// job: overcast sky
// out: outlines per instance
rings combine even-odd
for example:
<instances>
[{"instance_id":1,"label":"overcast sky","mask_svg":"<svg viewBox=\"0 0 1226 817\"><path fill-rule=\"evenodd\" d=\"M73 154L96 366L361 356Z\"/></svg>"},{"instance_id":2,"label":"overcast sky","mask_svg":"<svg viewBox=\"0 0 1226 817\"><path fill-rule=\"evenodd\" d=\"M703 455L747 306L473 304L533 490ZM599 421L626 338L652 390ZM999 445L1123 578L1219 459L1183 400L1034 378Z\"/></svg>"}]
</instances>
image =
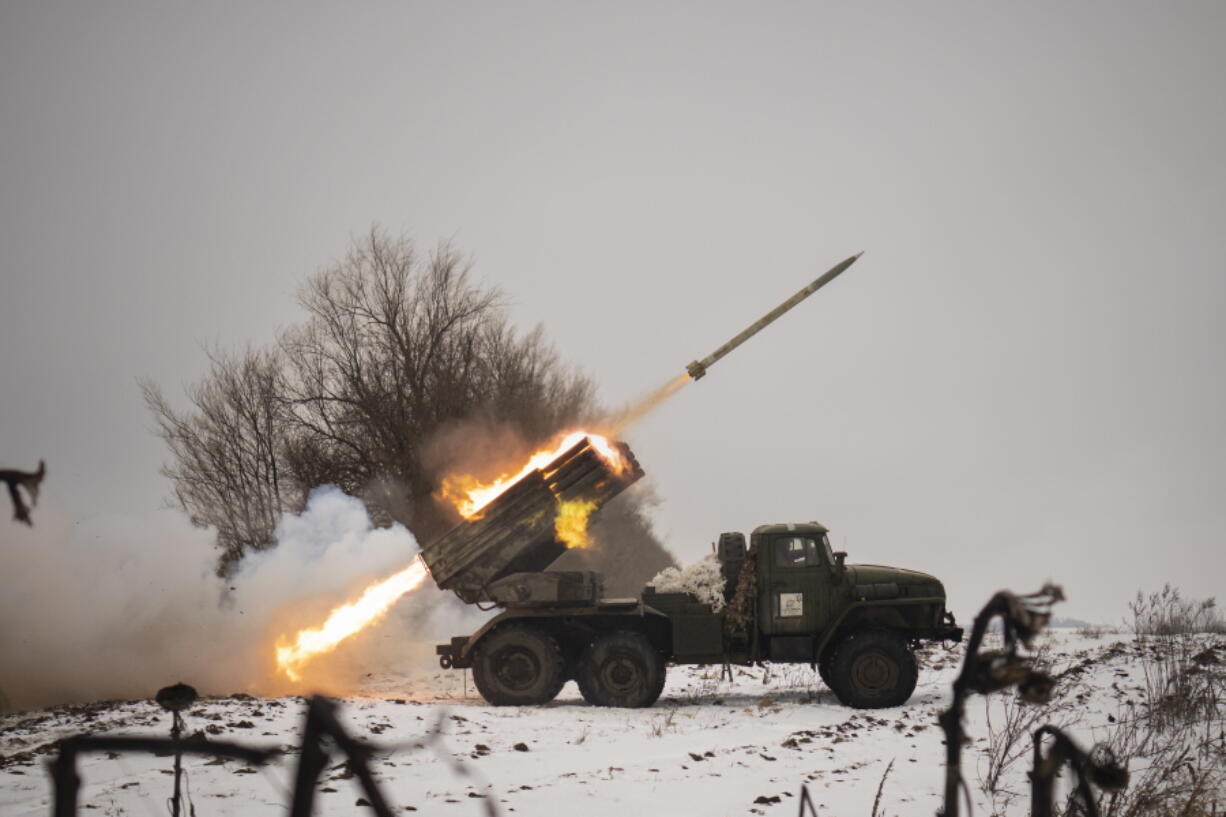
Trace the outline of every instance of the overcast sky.
<instances>
[{"instance_id":1,"label":"overcast sky","mask_svg":"<svg viewBox=\"0 0 1226 817\"><path fill-rule=\"evenodd\" d=\"M1226 51L1226 3L750 3L224 4L3 2L0 6L0 465L51 469L42 507L86 523L102 514L145 514L163 504L162 451L135 381L149 376L177 397L206 370L205 345L264 344L301 316L293 295L305 275L343 256L351 239L376 223L428 246L444 238L474 256L476 277L503 289L522 328L542 324L563 355L599 381L604 400L621 404L667 380L847 254L867 252L848 273L724 361L631 432L628 438L660 495L657 528L683 563L702 556L720 531L818 518L851 559L925 569L945 579L955 610L967 617L1000 585L1029 590L1050 576L1067 587L1066 615L1117 622L1134 591L1170 582L1201 598L1226 591L1226 382ZM0 550L23 547L23 530L2 524Z\"/></svg>"}]
</instances>

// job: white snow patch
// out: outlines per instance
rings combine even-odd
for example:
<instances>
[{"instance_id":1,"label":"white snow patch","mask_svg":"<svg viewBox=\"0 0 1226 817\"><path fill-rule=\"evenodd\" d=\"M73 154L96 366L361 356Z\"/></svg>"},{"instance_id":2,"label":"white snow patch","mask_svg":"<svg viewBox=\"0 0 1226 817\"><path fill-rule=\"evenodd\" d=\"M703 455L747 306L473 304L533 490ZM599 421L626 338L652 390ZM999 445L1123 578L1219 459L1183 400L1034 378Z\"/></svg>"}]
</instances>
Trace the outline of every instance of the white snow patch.
<instances>
[{"instance_id":1,"label":"white snow patch","mask_svg":"<svg viewBox=\"0 0 1226 817\"><path fill-rule=\"evenodd\" d=\"M379 747L370 759L379 784L398 815L429 814L475 817L487 814L490 799L508 817L624 817L627 813L785 816L794 814L804 784L819 815L868 815L880 785L882 811L892 817L930 817L942 805L944 748L937 715L949 705L949 689L961 666L964 644L950 649L927 644L917 689L906 705L866 712L841 706L806 664L734 667L731 681L715 666L672 666L660 701L652 708L631 710L588 706L570 681L554 703L531 707L492 707L477 696L466 672L438 670L425 679L405 678L419 663L384 668L363 695L344 700L339 714L346 731ZM44 817L53 792L44 765L55 756L54 739L80 732L166 736L170 717L149 701L46 710L0 717L0 814L6 817ZM1087 747L1103 736L1144 681L1139 655L1131 646L1057 630L1047 636L1056 674L1079 664L1085 671L1061 681L1059 697L1077 716L1074 737ZM86 753L80 759L82 815L162 815L172 788L171 757ZM244 764L195 756L184 758L194 803L209 817L256 817L282 812L295 780L297 754L288 754L260 774L248 774ZM185 714L189 732L214 726L222 739L258 745L298 746L304 710L300 697L274 699L205 698ZM1001 725L1008 695L976 696L968 704L963 770L976 815L1000 806L982 789L990 723ZM337 767L323 775L315 802L316 817L349 817L363 791ZM1025 814L1028 804L1030 753L1026 751L1005 771L1001 789L1018 793L1004 814ZM412 646L432 658L432 641Z\"/></svg>"}]
</instances>

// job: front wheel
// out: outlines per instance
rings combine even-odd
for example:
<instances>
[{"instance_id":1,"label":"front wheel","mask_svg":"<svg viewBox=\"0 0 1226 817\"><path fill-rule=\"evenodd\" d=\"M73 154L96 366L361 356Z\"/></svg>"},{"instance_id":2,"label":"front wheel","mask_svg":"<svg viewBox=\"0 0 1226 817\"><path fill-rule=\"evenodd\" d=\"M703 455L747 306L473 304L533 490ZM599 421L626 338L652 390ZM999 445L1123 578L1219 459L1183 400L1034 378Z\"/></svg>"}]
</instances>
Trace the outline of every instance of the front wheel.
<instances>
[{"instance_id":1,"label":"front wheel","mask_svg":"<svg viewBox=\"0 0 1226 817\"><path fill-rule=\"evenodd\" d=\"M546 703L556 697L565 681L565 661L557 641L547 633L533 626L515 624L502 627L483 638L474 651L473 664L473 677L479 692L485 700L494 705L530 705Z\"/></svg>"},{"instance_id":2,"label":"front wheel","mask_svg":"<svg viewBox=\"0 0 1226 817\"><path fill-rule=\"evenodd\" d=\"M659 697L664 686L666 671L664 660L642 633L622 631L602 636L587 647L580 659L575 678L586 702L600 706L635 708L651 706Z\"/></svg>"},{"instance_id":3,"label":"front wheel","mask_svg":"<svg viewBox=\"0 0 1226 817\"><path fill-rule=\"evenodd\" d=\"M914 655L901 638L890 632L882 630L867 630L851 634L837 647L830 665L830 685L841 703L856 708L881 708L899 706L908 700L917 684L918 668Z\"/></svg>"}]
</instances>

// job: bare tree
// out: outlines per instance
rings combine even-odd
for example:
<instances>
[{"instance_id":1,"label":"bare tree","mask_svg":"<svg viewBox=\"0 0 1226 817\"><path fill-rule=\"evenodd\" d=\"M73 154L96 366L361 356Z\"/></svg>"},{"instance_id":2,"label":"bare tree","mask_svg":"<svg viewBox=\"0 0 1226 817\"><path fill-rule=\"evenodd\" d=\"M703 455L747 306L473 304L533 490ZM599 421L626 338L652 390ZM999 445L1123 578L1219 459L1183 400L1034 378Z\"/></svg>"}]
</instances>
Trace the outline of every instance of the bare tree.
<instances>
[{"instance_id":1,"label":"bare tree","mask_svg":"<svg viewBox=\"0 0 1226 817\"><path fill-rule=\"evenodd\" d=\"M275 348L235 358L217 354L207 378L189 391L191 411L175 412L155 385L143 384L145 397L174 460L163 470L173 483L177 500L197 522L218 528L224 569L241 557L244 547L267 547L280 512L300 509L310 488L329 482L364 500L378 524L401 521L423 542L438 536L459 518L432 499L439 478L478 444L470 428L498 429L526 445L540 444L560 430L599 415L592 381L561 361L541 329L521 334L509 324L499 290L472 282L469 262L447 244L422 257L408 240L373 229L354 244L344 259L310 276L298 294L307 319L281 333ZM627 501L620 529L630 534L627 545L647 559L607 558L610 566L629 562L645 564L640 583L672 559L655 540L634 499ZM459 428L449 446L431 444ZM594 570L607 560L594 552Z\"/></svg>"},{"instance_id":2,"label":"bare tree","mask_svg":"<svg viewBox=\"0 0 1226 817\"><path fill-rule=\"evenodd\" d=\"M537 442L591 410L593 389L589 380L562 365L540 330L521 336L508 325L498 291L471 283L468 263L451 248L443 245L427 258L419 258L410 242L372 230L341 262L311 277L299 297L310 318L306 323L284 333L280 342L288 363L285 396L294 421L288 459L303 485L330 480L427 539L453 520L433 509L434 469L423 460L424 447L434 433L450 422L483 419L512 427L528 441Z\"/></svg>"},{"instance_id":3,"label":"bare tree","mask_svg":"<svg viewBox=\"0 0 1226 817\"><path fill-rule=\"evenodd\" d=\"M163 474L171 480L178 504L189 513L194 524L216 528L222 552L221 567L223 571L242 556L246 545L257 549L269 546L276 523L282 511L299 506L303 493L284 470L282 449L288 420L280 395L282 358L276 350L258 351L248 350L240 356L212 352L210 373L187 392L193 411L180 413L173 410L156 384L142 382L143 396L157 423L157 431L169 447L173 462L163 468Z\"/></svg>"},{"instance_id":4,"label":"bare tree","mask_svg":"<svg viewBox=\"0 0 1226 817\"><path fill-rule=\"evenodd\" d=\"M543 440L564 426L593 418L598 414L595 404L595 389L591 380L561 363L555 351L545 340L541 326L521 338L504 324L488 326L483 334L483 359L489 362L482 374L482 388L489 398L482 409L488 421L511 422L529 441Z\"/></svg>"}]
</instances>

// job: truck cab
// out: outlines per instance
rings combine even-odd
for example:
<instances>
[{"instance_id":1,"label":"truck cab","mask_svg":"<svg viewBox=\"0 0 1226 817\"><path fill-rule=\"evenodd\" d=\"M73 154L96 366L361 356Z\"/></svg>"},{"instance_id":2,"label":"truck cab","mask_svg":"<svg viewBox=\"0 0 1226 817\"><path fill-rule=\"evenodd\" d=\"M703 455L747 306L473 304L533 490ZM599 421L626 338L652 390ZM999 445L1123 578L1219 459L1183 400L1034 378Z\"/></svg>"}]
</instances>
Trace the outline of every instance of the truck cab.
<instances>
[{"instance_id":1,"label":"truck cab","mask_svg":"<svg viewBox=\"0 0 1226 817\"><path fill-rule=\"evenodd\" d=\"M937 578L924 572L880 565L846 564L846 553L833 551L826 528L817 522L800 524L768 525L754 529L750 553L756 554L759 579L758 620L763 633L772 637L823 632L835 626L870 623L885 627L898 627L937 636L945 627L945 588Z\"/></svg>"},{"instance_id":2,"label":"truck cab","mask_svg":"<svg viewBox=\"0 0 1226 817\"><path fill-rule=\"evenodd\" d=\"M829 542L827 528L817 523L760 526L751 535L751 551L756 554L759 579L758 622L763 634L771 637L773 659L808 659L815 655L814 635L826 629L842 605L843 599L840 591L845 572L842 556L836 558Z\"/></svg>"}]
</instances>

